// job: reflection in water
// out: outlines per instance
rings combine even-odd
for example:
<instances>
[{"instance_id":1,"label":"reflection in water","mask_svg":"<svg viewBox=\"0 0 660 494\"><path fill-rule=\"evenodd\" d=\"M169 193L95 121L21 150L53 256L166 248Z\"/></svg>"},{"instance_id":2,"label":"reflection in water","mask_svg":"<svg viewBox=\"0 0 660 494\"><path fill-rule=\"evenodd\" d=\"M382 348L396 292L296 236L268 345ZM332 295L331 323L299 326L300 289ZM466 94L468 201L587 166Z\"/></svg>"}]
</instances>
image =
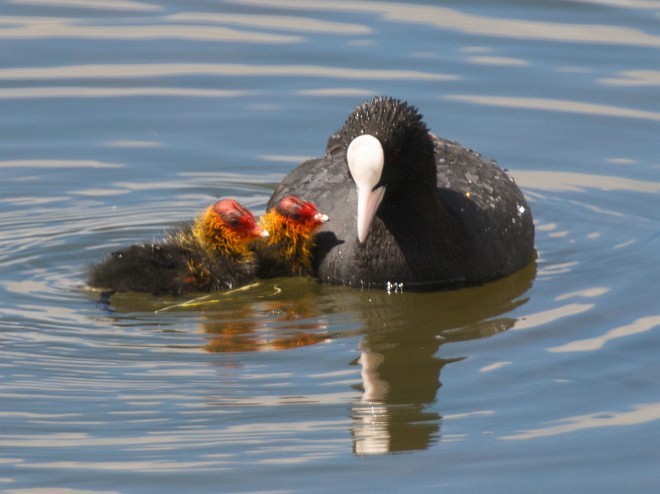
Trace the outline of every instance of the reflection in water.
<instances>
[{"instance_id":1,"label":"reflection in water","mask_svg":"<svg viewBox=\"0 0 660 494\"><path fill-rule=\"evenodd\" d=\"M209 352L243 352L291 349L327 341L328 337L325 332L328 326L308 300L301 299L265 301L260 304L244 303L240 311L232 310L233 316L231 320L214 320L202 323L201 328L205 334L212 336L204 347ZM265 321L254 313L271 314ZM276 294L282 291L277 287Z\"/></svg>"},{"instance_id":2,"label":"reflection in water","mask_svg":"<svg viewBox=\"0 0 660 494\"><path fill-rule=\"evenodd\" d=\"M437 391L441 385L440 373L444 365L461 359L444 359L436 356L440 346L445 343L487 337L511 328L515 320L504 315L526 301L522 296L531 286L536 269L534 264L514 276L479 287L447 292L386 295L369 293L370 304L362 304L360 314L365 323L366 331L361 347L361 355L357 362L361 367L363 397L352 406L354 450L358 454L380 454L425 449L438 438L441 417L428 408L436 399Z\"/></svg>"},{"instance_id":3,"label":"reflection in water","mask_svg":"<svg viewBox=\"0 0 660 494\"><path fill-rule=\"evenodd\" d=\"M365 290L319 284L311 280L293 279L268 280L237 291L209 295L180 303L167 302L146 296L142 298L119 294L112 299L113 306L121 312L154 309L161 313L200 310L203 317L197 328L206 336L205 350L211 352L240 352L273 351L295 348L357 335L361 335L360 356L350 364L361 366L361 384L353 386L363 394L351 404L353 449L356 454L380 454L427 449L439 436L441 417L429 408L437 398L442 367L459 359L445 359L437 356L440 346L446 343L489 337L511 328L516 320L505 315L526 302L525 293L531 286L536 274L534 263L517 274L486 285L454 291L419 293L389 293L385 291Z\"/></svg>"},{"instance_id":4,"label":"reflection in water","mask_svg":"<svg viewBox=\"0 0 660 494\"><path fill-rule=\"evenodd\" d=\"M441 369L450 361L435 357L429 353L438 343L429 347L398 345L391 352L385 351L377 352L364 348L358 361L362 368L361 374L364 393L359 401L353 404L352 408L354 452L358 454L380 454L411 450L425 450L437 436L440 426L440 417L436 412L428 411L427 406L434 402L440 383L439 378Z\"/></svg>"}]
</instances>

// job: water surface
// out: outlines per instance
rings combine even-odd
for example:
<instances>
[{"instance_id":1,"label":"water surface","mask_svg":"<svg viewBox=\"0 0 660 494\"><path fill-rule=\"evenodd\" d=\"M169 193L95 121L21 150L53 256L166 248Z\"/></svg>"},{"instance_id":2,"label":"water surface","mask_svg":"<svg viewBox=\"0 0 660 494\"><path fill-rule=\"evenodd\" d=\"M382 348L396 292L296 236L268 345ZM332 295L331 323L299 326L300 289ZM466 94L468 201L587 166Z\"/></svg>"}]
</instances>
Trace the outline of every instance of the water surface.
<instances>
[{"instance_id":1,"label":"water surface","mask_svg":"<svg viewBox=\"0 0 660 494\"><path fill-rule=\"evenodd\" d=\"M226 2L15 0L0 5L0 376L0 491L23 493L47 488L67 492L238 492L437 491L468 492L657 492L660 408L658 349L659 313L660 102L660 4L648 1L452 2L330 2L239 0ZM328 136L340 127L353 106L375 94L388 94L418 105L432 131L474 149L509 169L529 200L536 221L538 260L516 275L484 286L448 292L398 293L321 285L306 279L268 281L236 292L184 298L121 294L107 301L83 285L87 266L118 246L158 238L175 223L189 219L217 198L230 195L261 214L274 185L304 158L322 155Z\"/></svg>"}]
</instances>

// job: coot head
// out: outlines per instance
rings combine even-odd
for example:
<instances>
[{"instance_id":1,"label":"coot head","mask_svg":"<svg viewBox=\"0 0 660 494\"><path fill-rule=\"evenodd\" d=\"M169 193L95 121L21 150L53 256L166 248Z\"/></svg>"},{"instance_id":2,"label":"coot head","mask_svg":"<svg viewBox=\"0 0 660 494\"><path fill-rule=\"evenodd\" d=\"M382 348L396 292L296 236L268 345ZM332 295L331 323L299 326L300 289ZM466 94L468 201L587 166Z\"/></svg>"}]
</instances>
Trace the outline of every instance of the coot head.
<instances>
[{"instance_id":1,"label":"coot head","mask_svg":"<svg viewBox=\"0 0 660 494\"><path fill-rule=\"evenodd\" d=\"M319 212L316 206L312 202L304 201L295 196L290 195L283 198L276 204L275 209L278 214L289 220L312 228L316 228L328 220L328 216Z\"/></svg>"},{"instance_id":2,"label":"coot head","mask_svg":"<svg viewBox=\"0 0 660 494\"><path fill-rule=\"evenodd\" d=\"M253 214L233 199L222 199L211 206L200 216L193 226L193 233L202 245L211 251L216 251L226 254L244 254L247 250L247 243L252 240L263 237L268 237L269 233L265 228L258 224Z\"/></svg>"},{"instance_id":3,"label":"coot head","mask_svg":"<svg viewBox=\"0 0 660 494\"><path fill-rule=\"evenodd\" d=\"M293 251L286 255L295 256L294 252L303 246L311 243L313 235L328 219L327 215L320 213L314 203L302 200L296 196L288 195L279 200L275 206L271 208L261 220L261 224L268 230L270 235L268 243L272 245L279 244L287 245Z\"/></svg>"},{"instance_id":4,"label":"coot head","mask_svg":"<svg viewBox=\"0 0 660 494\"><path fill-rule=\"evenodd\" d=\"M404 102L388 97L377 97L355 108L349 116L339 134L346 151L346 159L350 175L356 186L358 196L357 219L357 232L359 241L364 242L368 235L371 224L380 204L387 194L389 200L396 200L396 196L407 191L428 189L433 190L436 185L436 173L432 140L428 130L416 108Z\"/></svg>"},{"instance_id":5,"label":"coot head","mask_svg":"<svg viewBox=\"0 0 660 494\"><path fill-rule=\"evenodd\" d=\"M328 220L328 216L319 212L314 203L302 200L295 196L289 195L279 200L266 214L261 221L263 226L268 229L270 235L267 242L255 245L260 269L257 276L266 277L300 275L312 275L312 250L314 243L314 234Z\"/></svg>"}]
</instances>

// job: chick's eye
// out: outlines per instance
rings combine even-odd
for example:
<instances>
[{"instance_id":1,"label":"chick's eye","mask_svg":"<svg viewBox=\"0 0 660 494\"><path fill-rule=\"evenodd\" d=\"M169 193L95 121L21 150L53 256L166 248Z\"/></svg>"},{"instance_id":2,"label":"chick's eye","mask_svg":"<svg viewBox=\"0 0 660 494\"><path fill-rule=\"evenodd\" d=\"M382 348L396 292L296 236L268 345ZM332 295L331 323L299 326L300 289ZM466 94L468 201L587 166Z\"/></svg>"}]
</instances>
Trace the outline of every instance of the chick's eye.
<instances>
[{"instance_id":1,"label":"chick's eye","mask_svg":"<svg viewBox=\"0 0 660 494\"><path fill-rule=\"evenodd\" d=\"M239 217L235 215L232 215L226 219L226 222L229 226L234 227L238 227L240 223L240 219Z\"/></svg>"},{"instance_id":2,"label":"chick's eye","mask_svg":"<svg viewBox=\"0 0 660 494\"><path fill-rule=\"evenodd\" d=\"M297 212L294 212L289 215L291 219L298 221L301 219L301 214Z\"/></svg>"}]
</instances>

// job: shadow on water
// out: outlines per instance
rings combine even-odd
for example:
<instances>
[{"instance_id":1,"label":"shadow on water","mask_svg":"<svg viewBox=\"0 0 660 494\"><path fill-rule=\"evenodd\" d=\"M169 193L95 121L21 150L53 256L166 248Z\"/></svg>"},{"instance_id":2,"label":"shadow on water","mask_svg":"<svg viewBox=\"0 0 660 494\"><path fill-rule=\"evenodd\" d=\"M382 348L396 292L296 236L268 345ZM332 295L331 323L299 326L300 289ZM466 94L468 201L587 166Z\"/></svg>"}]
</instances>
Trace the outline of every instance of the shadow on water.
<instances>
[{"instance_id":1,"label":"shadow on water","mask_svg":"<svg viewBox=\"0 0 660 494\"><path fill-rule=\"evenodd\" d=\"M438 356L439 347L448 343L489 337L511 328L516 320L506 315L527 301L525 295L535 279L537 265L533 264L510 277L481 286L453 291L413 293L388 293L384 291L362 290L318 284L310 280L278 279L230 293L210 295L174 303L141 296L118 294L111 300L119 322L127 313L152 309L162 316L190 316L191 311L200 317L195 328L205 339L204 350L211 352L240 352L275 351L301 347L348 337L359 337L360 356L349 364L361 366L361 382L353 387L361 392L360 398L351 404L353 448L355 454L382 454L425 449L440 436L441 415L431 410L441 384L440 375L444 366L462 358L445 359Z\"/></svg>"}]
</instances>

